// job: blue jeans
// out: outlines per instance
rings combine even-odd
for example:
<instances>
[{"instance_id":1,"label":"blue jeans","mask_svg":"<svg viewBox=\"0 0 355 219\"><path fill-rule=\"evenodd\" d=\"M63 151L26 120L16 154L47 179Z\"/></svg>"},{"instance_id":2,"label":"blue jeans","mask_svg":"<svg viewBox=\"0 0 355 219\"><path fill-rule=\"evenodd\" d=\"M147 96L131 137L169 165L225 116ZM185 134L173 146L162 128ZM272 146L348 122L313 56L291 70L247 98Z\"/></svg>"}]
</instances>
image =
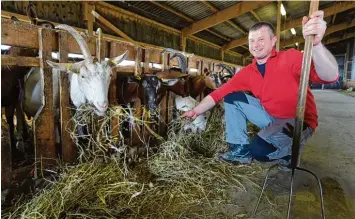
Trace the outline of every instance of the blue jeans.
<instances>
[{"instance_id":1,"label":"blue jeans","mask_svg":"<svg viewBox=\"0 0 355 219\"><path fill-rule=\"evenodd\" d=\"M276 118L268 114L264 108L260 103L259 99L253 97L242 92L237 92L227 95L224 100L226 128L226 142L233 144L250 144L250 151L253 158L262 161L266 161L278 159L291 155L292 137L285 129L289 129L290 125L294 127L295 118L286 119ZM247 131L247 119L262 130L249 142ZM313 134L313 130L309 126L305 125L302 133L301 146L303 146L307 139Z\"/></svg>"}]
</instances>

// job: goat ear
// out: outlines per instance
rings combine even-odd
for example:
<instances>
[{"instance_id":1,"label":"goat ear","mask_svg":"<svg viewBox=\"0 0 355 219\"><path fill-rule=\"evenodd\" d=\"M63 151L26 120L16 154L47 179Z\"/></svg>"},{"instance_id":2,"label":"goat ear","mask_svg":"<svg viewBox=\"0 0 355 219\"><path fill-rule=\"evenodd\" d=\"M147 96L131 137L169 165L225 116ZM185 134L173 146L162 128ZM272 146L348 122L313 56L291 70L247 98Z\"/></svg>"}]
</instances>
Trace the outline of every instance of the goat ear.
<instances>
[{"instance_id":1,"label":"goat ear","mask_svg":"<svg viewBox=\"0 0 355 219\"><path fill-rule=\"evenodd\" d=\"M115 67L127 58L128 54L128 50L122 54L121 55L114 58L110 59L107 61L108 65L112 66L110 67Z\"/></svg>"},{"instance_id":2,"label":"goat ear","mask_svg":"<svg viewBox=\"0 0 355 219\"><path fill-rule=\"evenodd\" d=\"M85 60L83 61L78 62L74 63L57 63L47 60L46 62L53 68L58 70L72 73L76 73L78 74L81 67L84 64Z\"/></svg>"}]
</instances>

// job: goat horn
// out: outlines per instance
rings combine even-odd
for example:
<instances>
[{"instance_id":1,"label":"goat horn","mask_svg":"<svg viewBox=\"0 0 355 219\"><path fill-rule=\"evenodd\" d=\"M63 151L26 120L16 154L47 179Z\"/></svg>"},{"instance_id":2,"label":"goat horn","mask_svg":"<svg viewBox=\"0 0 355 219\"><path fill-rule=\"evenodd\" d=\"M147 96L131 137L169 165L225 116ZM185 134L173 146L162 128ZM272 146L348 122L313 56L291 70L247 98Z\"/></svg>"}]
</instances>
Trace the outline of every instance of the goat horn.
<instances>
[{"instance_id":1,"label":"goat horn","mask_svg":"<svg viewBox=\"0 0 355 219\"><path fill-rule=\"evenodd\" d=\"M92 63L93 63L93 59L91 55L91 53L87 44L82 36L73 28L67 25L63 24L56 26L57 29L60 29L68 31L75 39L79 45L82 52L84 58L87 62Z\"/></svg>"}]
</instances>

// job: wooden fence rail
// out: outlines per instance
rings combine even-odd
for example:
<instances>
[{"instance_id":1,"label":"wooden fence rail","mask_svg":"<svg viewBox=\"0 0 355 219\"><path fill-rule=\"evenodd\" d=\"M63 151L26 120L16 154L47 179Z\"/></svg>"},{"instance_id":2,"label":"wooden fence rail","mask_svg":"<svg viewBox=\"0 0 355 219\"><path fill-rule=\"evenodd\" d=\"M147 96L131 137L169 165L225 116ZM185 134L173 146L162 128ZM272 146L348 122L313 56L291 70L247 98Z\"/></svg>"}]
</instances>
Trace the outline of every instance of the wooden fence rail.
<instances>
[{"instance_id":1,"label":"wooden fence rail","mask_svg":"<svg viewBox=\"0 0 355 219\"><path fill-rule=\"evenodd\" d=\"M35 67L40 67L43 78L44 94L45 104L37 114L33 122L34 136L34 142L37 158L42 160L46 165L55 164L56 153L55 144L55 128L54 109L60 108L60 120L56 123L60 125L61 135L60 143L62 147L60 154L65 162L71 162L75 161L76 155L76 148L69 134L66 130L70 125L71 107L69 99L69 81L68 76L65 72L58 75L52 75L52 68L45 62L52 59L51 52L59 52L59 62L68 62L68 53L74 53L81 54L80 48L74 38L65 31L42 28L33 25L20 23L6 19L2 19L1 44L10 46L27 48L38 49L39 53L39 57L14 57L6 55L2 55L2 65L11 65ZM162 49L138 47L126 42L103 39L99 39L95 36L83 36L86 41L93 56L99 53L101 59L117 56L128 50L129 54L126 60L135 62L134 66L118 66L115 70L121 74L134 75L138 75L152 73L161 70L165 70L178 64L177 59L169 60L170 55L166 53L162 54ZM168 92L159 104L161 121L156 131L161 135L166 134L167 128L167 124L172 120L172 110L174 103L174 95ZM216 63L208 59L193 56L188 58L188 69L196 69L198 74L202 74L204 69L212 70ZM112 81L109 88L109 101L111 107L117 105L117 90L116 83L117 75L113 74ZM113 127L117 127L112 130L113 136L118 134L117 124L119 124L119 118L114 118L111 123ZM54 95L59 95L59 105L52 100ZM161 69L155 67L151 64L161 64ZM59 84L58 90L53 89L53 84L55 85ZM137 108L137 115L141 115L141 111ZM97 50L97 44L101 45L100 50ZM136 107L141 106L138 103ZM6 165L11 165L11 158L10 163ZM1 168L5 168L3 164Z\"/></svg>"}]
</instances>

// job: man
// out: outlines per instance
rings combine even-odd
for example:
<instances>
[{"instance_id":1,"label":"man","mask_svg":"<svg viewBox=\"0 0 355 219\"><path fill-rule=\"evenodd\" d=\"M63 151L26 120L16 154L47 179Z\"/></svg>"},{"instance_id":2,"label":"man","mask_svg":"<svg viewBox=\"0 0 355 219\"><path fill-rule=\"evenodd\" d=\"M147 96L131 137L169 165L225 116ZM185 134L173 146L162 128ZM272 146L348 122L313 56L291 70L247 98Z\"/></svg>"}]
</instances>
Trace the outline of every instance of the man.
<instances>
[{"instance_id":1,"label":"man","mask_svg":"<svg viewBox=\"0 0 355 219\"><path fill-rule=\"evenodd\" d=\"M226 140L230 148L229 152L221 154L221 158L227 161L241 163L250 163L252 159L263 161L268 161L280 159L290 160L293 132L294 127L303 54L295 49L277 52L274 48L277 40L273 26L266 22L261 22L252 26L249 31L249 49L254 58L253 62L241 70L227 83L204 98L199 105L190 111L186 112L183 116L195 118L215 106L224 97L226 129ZM304 17L302 22L303 30L303 36L315 35L313 44L312 63L310 74L310 81L326 84L335 82L339 78L337 62L334 57L321 42L326 29L326 23L323 19L324 11L316 11L309 18ZM316 129L318 116L314 97L308 87L304 123L301 142L302 146ZM246 122L248 120L262 129L249 143ZM247 95L243 91L251 91L255 97Z\"/></svg>"}]
</instances>

